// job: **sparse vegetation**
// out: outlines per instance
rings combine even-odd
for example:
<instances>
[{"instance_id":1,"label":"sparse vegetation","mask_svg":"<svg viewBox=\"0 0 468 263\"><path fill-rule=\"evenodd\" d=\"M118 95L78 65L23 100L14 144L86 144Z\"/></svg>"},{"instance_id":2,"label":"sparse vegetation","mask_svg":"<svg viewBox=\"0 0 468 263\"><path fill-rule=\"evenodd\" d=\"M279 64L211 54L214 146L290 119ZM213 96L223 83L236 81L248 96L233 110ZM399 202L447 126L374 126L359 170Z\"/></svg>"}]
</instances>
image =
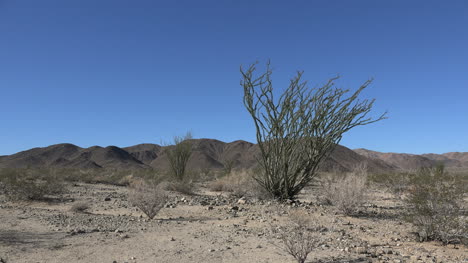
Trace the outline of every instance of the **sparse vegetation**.
<instances>
[{"instance_id":1,"label":"sparse vegetation","mask_svg":"<svg viewBox=\"0 0 468 263\"><path fill-rule=\"evenodd\" d=\"M209 189L213 191L222 191L229 192L232 196L239 197L248 197L262 199L266 199L270 198L269 193L262 187L258 183L251 175L252 171L234 171L227 175L217 179L209 184Z\"/></svg>"},{"instance_id":2,"label":"sparse vegetation","mask_svg":"<svg viewBox=\"0 0 468 263\"><path fill-rule=\"evenodd\" d=\"M157 177L161 177L161 173L156 170L152 169L120 169L112 168L103 169L105 168L97 169L78 169L66 168L60 169L54 168L56 169L48 169L53 173L67 181L73 182L92 183L100 183L123 186L127 186L131 184L133 180L144 179L149 179Z\"/></svg>"},{"instance_id":3,"label":"sparse vegetation","mask_svg":"<svg viewBox=\"0 0 468 263\"><path fill-rule=\"evenodd\" d=\"M319 224L308 215L302 212L296 212L289 214L289 222L284 226L275 228L274 231L278 233L280 239L283 245L281 248L290 255L293 256L298 263L304 263L311 252L312 252L324 242L324 236L322 235L322 231L327 229L323 226Z\"/></svg>"},{"instance_id":4,"label":"sparse vegetation","mask_svg":"<svg viewBox=\"0 0 468 263\"><path fill-rule=\"evenodd\" d=\"M78 202L74 204L73 204L71 208L70 207L70 211L77 213L83 213L87 211L90 207L89 203L87 202Z\"/></svg>"},{"instance_id":5,"label":"sparse vegetation","mask_svg":"<svg viewBox=\"0 0 468 263\"><path fill-rule=\"evenodd\" d=\"M171 174L176 179L180 181L184 180L186 173L186 167L193 150L192 148L193 146L190 140L193 138L191 133L187 132L185 136L181 137L182 136L174 136L174 145L166 149L165 152L168 158L170 167Z\"/></svg>"},{"instance_id":6,"label":"sparse vegetation","mask_svg":"<svg viewBox=\"0 0 468 263\"><path fill-rule=\"evenodd\" d=\"M186 179L182 181L173 181L167 182L163 185L165 186L164 188L169 191L173 191L181 193L187 195L193 195L194 193L194 183L190 180Z\"/></svg>"},{"instance_id":7,"label":"sparse vegetation","mask_svg":"<svg viewBox=\"0 0 468 263\"><path fill-rule=\"evenodd\" d=\"M148 182L143 180L139 180L134 182L130 187L128 197L129 202L133 205L139 208L149 219L153 219L162 208L163 208L167 201L167 196L158 184L157 182L151 181Z\"/></svg>"},{"instance_id":8,"label":"sparse vegetation","mask_svg":"<svg viewBox=\"0 0 468 263\"><path fill-rule=\"evenodd\" d=\"M387 189L397 197L401 199L406 191L407 191L410 184L411 173L406 172L396 172L392 173L383 173L373 174L369 175L369 181L376 185L379 187L383 187Z\"/></svg>"},{"instance_id":9,"label":"sparse vegetation","mask_svg":"<svg viewBox=\"0 0 468 263\"><path fill-rule=\"evenodd\" d=\"M4 169L0 171L0 187L2 191L9 199L14 200L30 201L45 200L52 197L61 197L67 190L66 185L60 177L56 176L46 169Z\"/></svg>"},{"instance_id":10,"label":"sparse vegetation","mask_svg":"<svg viewBox=\"0 0 468 263\"><path fill-rule=\"evenodd\" d=\"M456 242L466 242L468 239L468 221L466 217L463 217L462 208L462 204L466 187L462 184L457 183L456 179L445 171L443 166L439 166L434 168L422 168L416 175L412 176L408 197L406 201L408 205L408 220L416 226L420 241L438 240L445 244Z\"/></svg>"},{"instance_id":11,"label":"sparse vegetation","mask_svg":"<svg viewBox=\"0 0 468 263\"><path fill-rule=\"evenodd\" d=\"M223 169L223 173L227 175L231 174L233 168L235 163L235 161L230 159L224 159L223 161L222 159Z\"/></svg>"},{"instance_id":12,"label":"sparse vegetation","mask_svg":"<svg viewBox=\"0 0 468 263\"><path fill-rule=\"evenodd\" d=\"M366 184L367 178L367 170L365 165L358 165L353 171L342 176L331 176L325 179L323 185L325 196L324 198L325 202L333 205L341 212L347 215L353 215L358 211L367 200L367 188Z\"/></svg>"},{"instance_id":13,"label":"sparse vegetation","mask_svg":"<svg viewBox=\"0 0 468 263\"><path fill-rule=\"evenodd\" d=\"M279 100L275 101L271 77L272 71L268 62L265 73L255 76L256 64L251 65L246 71L241 67L242 80L241 84L244 90L244 105L252 117L256 128L256 136L260 152L259 163L263 171L255 178L259 183L263 187L275 197L279 199L293 199L315 176L320 164L331 152L340 141L344 133L355 127L369 124L386 118L385 113L376 118L367 117L373 106L374 100L358 100L360 93L370 84L371 80L365 82L358 90L348 97L344 97L349 91L336 88L334 83L339 77L332 78L319 89L309 89L302 79L303 72L298 72L296 76L291 79L289 87L280 95Z\"/></svg>"}]
</instances>

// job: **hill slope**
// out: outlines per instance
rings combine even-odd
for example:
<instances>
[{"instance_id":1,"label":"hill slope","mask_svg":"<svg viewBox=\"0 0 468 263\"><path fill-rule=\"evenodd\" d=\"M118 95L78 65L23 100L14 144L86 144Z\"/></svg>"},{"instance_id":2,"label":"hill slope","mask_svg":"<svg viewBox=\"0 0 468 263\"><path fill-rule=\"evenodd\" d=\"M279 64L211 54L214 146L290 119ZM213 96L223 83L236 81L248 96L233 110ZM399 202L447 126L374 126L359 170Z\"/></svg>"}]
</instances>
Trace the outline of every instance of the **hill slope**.
<instances>
[{"instance_id":1,"label":"hill slope","mask_svg":"<svg viewBox=\"0 0 468 263\"><path fill-rule=\"evenodd\" d=\"M49 167L92 168L142 169L149 168L168 170L168 161L165 151L166 147L154 144L143 144L122 148L114 146L103 147L95 146L87 148L82 148L72 144L59 144L41 148L36 148L0 158L0 168ZM255 144L240 140L228 143L212 139L193 139L193 153L188 164L188 170L215 169L222 169L228 161L236 168L252 168L257 164L255 156L259 153L259 147ZM380 160L363 156L343 146L337 146L329 158L321 166L321 170L337 170L350 171L357 163L367 162L370 171L377 172L392 170L394 167Z\"/></svg>"},{"instance_id":2,"label":"hill slope","mask_svg":"<svg viewBox=\"0 0 468 263\"><path fill-rule=\"evenodd\" d=\"M373 151L365 149L355 149L354 151L359 154L368 158L376 160L380 160L386 163L395 167L400 170L408 170L417 169L423 167L427 167L434 166L441 163L445 165L448 168L455 168L468 169L468 153L464 152L456 152L440 154L432 154L434 153L420 155L401 153L386 153Z\"/></svg>"}]
</instances>

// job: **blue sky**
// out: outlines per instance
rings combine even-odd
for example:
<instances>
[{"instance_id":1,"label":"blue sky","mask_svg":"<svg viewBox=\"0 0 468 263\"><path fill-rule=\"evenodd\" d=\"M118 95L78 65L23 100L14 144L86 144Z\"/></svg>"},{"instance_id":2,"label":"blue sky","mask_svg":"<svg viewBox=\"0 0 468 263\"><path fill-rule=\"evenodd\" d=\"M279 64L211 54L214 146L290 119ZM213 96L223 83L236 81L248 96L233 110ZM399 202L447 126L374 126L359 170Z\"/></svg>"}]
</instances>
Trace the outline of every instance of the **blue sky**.
<instances>
[{"instance_id":1,"label":"blue sky","mask_svg":"<svg viewBox=\"0 0 468 263\"><path fill-rule=\"evenodd\" d=\"M337 86L354 90L367 79L374 78L374 82L363 94L365 98L376 98L375 116L388 109L390 119L371 125L357 128L344 135L341 144L351 148L366 148L383 152L436 153L468 150L468 3L464 1L333 1L134 1L102 0L96 1L0 0L0 155L62 142L74 143L80 146L107 145L128 146L140 143L159 143L191 130L196 138L214 138L224 141L245 140L255 142L255 131L251 120L242 103L239 66L270 59L274 68L274 89L283 89L296 70L304 70L311 87L322 84L339 73L342 77Z\"/></svg>"}]
</instances>

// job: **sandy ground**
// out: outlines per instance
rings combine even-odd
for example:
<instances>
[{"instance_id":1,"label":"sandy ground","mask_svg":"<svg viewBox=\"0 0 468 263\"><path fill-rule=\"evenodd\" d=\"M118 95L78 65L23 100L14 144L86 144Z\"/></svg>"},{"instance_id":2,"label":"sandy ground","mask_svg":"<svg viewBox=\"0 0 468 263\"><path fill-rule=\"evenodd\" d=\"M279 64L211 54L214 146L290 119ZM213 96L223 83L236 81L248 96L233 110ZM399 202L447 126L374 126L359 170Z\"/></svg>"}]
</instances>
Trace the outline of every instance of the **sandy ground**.
<instances>
[{"instance_id":1,"label":"sandy ground","mask_svg":"<svg viewBox=\"0 0 468 263\"><path fill-rule=\"evenodd\" d=\"M167 207L163 208L153 221L147 220L138 210L127 203L127 188L107 185L76 184L71 187L65 201L21 203L7 202L0 196L0 262L58 262L130 262L295 262L293 258L281 249L282 244L274 230L287 222L289 215L295 211L301 211L330 226L329 232L323 234L327 241L309 255L307 262L468 262L468 248L462 245L452 245L444 246L436 242L416 243L412 226L401 220L402 205L399 200L386 193L374 191L372 201L360 216L350 217L338 214L329 206L322 206L311 197L310 190L302 194L300 204L278 204L270 202L249 200L239 205L237 199L209 192L202 187L198 195L188 196L172 193ZM75 213L70 211L72 204L85 200L91 206L87 213Z\"/></svg>"}]
</instances>

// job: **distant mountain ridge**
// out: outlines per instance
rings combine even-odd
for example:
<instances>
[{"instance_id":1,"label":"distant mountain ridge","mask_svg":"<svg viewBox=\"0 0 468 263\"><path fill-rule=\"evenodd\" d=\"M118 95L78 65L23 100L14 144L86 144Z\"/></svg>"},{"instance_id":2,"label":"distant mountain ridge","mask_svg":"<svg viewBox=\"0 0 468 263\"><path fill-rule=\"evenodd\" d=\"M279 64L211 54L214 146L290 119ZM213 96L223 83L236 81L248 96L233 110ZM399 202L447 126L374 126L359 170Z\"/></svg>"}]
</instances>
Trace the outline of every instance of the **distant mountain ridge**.
<instances>
[{"instance_id":1,"label":"distant mountain ridge","mask_svg":"<svg viewBox=\"0 0 468 263\"><path fill-rule=\"evenodd\" d=\"M441 154L433 154L433 153L417 155L416 154L398 153L388 153L373 151L360 148L362 149L355 149L354 151L359 154L368 158L376 160L380 160L388 164L393 166L399 170L406 170L417 169L421 167L429 167L434 166L438 164L444 164L448 168L461 168L468 169L468 152L452 152Z\"/></svg>"},{"instance_id":2,"label":"distant mountain ridge","mask_svg":"<svg viewBox=\"0 0 468 263\"><path fill-rule=\"evenodd\" d=\"M35 148L10 155L0 157L0 168L50 167L69 168L98 168L135 169L152 168L162 170L167 170L169 166L165 150L167 146L162 146L155 144L140 144L133 146L121 148L114 146L103 147L97 146L84 148L68 143L39 148ZM232 162L234 168L254 168L257 164L256 157L259 152L258 145L240 140L228 143L212 139L192 139L194 150L188 164L188 169L192 170L213 169L222 169L227 162ZM392 171L395 167L380 160L365 157L343 146L338 145L328 159L322 162L321 169L325 171L337 170L346 171L352 170L355 165L364 162L368 164L369 170L376 172Z\"/></svg>"},{"instance_id":3,"label":"distant mountain ridge","mask_svg":"<svg viewBox=\"0 0 468 263\"><path fill-rule=\"evenodd\" d=\"M87 169L91 168L136 169L143 169L152 168L160 170L167 170L169 166L167 157L165 153L165 148L173 146L162 146L155 144L142 144L121 148L114 146L101 147L97 146L84 148L68 143L39 148L35 148L10 155L0 157L0 168L52 167L63 168L80 168ZM363 149L352 150L340 145L338 145L329 157L322 164L320 168L324 171L332 171L336 170L345 171L352 170L355 165L365 162L371 172L386 172L398 170L409 170L432 166L442 162L449 168L459 168L468 169L468 152L454 152L442 154L424 154L420 155L400 153L385 153ZM232 163L234 168L247 169L257 166L256 156L260 153L256 144L240 140L227 143L212 139L192 139L194 150L188 164L188 170L222 169L228 162Z\"/></svg>"}]
</instances>

